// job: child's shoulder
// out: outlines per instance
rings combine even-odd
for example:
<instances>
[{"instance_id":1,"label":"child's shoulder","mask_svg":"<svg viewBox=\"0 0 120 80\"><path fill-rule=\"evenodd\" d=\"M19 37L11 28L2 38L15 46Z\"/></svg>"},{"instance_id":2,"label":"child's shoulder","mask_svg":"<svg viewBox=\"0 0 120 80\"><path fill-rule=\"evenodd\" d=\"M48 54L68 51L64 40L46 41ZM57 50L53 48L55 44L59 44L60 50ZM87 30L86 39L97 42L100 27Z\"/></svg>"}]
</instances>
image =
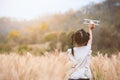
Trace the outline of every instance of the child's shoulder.
<instances>
[{"instance_id":1,"label":"child's shoulder","mask_svg":"<svg viewBox=\"0 0 120 80\"><path fill-rule=\"evenodd\" d=\"M71 54L72 50L70 47L67 51L67 54Z\"/></svg>"}]
</instances>

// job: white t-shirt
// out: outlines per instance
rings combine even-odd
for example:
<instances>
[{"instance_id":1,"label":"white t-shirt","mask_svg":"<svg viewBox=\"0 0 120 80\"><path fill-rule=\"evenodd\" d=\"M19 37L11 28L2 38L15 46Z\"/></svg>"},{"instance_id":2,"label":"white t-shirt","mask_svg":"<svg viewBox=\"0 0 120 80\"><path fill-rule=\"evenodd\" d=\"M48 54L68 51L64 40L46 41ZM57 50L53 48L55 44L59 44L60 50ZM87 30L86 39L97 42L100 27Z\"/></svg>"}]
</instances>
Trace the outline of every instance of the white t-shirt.
<instances>
[{"instance_id":1,"label":"white t-shirt","mask_svg":"<svg viewBox=\"0 0 120 80\"><path fill-rule=\"evenodd\" d=\"M90 68L91 56L91 51L92 53L91 46L90 44L87 44L87 46L77 47L72 48L74 49L74 57L72 54L71 49L68 49L67 53L68 51L68 55L70 60L71 61L76 64L77 64L81 63L86 57L86 61L82 63L80 67L69 77L73 79L85 78L83 79L89 78L93 77L92 76Z\"/></svg>"}]
</instances>

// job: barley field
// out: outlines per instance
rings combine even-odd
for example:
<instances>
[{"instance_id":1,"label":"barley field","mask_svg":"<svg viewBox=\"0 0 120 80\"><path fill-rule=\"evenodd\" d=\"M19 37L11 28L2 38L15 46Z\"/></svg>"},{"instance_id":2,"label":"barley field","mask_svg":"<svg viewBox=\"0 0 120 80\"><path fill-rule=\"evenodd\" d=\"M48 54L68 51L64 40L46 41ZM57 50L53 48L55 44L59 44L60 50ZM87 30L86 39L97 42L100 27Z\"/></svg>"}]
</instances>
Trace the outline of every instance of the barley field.
<instances>
[{"instance_id":1,"label":"barley field","mask_svg":"<svg viewBox=\"0 0 120 80\"><path fill-rule=\"evenodd\" d=\"M8 54L0 54L0 80L65 80L65 77L68 70L70 69L71 65L69 62L68 58L66 54L67 53L60 52L58 53L45 53L45 55L41 56L34 56L29 53L27 53L24 55L19 55L14 53ZM91 67L93 75L93 76L92 80L120 80L120 53L117 55L112 55L111 57L107 57L107 55L104 56L99 54L96 56L92 57Z\"/></svg>"}]
</instances>

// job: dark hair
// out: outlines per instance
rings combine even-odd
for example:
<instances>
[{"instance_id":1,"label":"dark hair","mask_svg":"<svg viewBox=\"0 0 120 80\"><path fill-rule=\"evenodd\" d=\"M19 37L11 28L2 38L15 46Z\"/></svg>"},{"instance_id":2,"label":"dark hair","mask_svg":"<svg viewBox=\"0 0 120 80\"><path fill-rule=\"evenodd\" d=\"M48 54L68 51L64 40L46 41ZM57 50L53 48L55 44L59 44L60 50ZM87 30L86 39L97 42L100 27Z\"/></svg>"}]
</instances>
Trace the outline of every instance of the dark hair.
<instances>
[{"instance_id":1,"label":"dark hair","mask_svg":"<svg viewBox=\"0 0 120 80\"><path fill-rule=\"evenodd\" d=\"M74 57L74 49L73 51L74 43L75 43L80 46L84 46L87 45L89 38L89 33L82 29L79 30L74 33L73 34L71 38L72 38L72 54Z\"/></svg>"}]
</instances>

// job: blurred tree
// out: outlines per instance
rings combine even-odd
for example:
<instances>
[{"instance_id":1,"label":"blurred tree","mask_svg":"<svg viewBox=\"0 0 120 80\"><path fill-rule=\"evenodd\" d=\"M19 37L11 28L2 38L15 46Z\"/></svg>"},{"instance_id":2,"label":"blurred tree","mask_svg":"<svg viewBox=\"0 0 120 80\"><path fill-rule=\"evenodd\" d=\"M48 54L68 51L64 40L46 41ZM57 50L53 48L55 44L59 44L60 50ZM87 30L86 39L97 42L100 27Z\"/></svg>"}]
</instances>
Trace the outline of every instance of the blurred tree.
<instances>
[{"instance_id":1,"label":"blurred tree","mask_svg":"<svg viewBox=\"0 0 120 80\"><path fill-rule=\"evenodd\" d=\"M44 22L40 25L40 29L43 31L47 31L48 29L49 28L47 23L45 22Z\"/></svg>"},{"instance_id":2,"label":"blurred tree","mask_svg":"<svg viewBox=\"0 0 120 80\"><path fill-rule=\"evenodd\" d=\"M47 23L46 22L42 22L41 24L34 25L34 29L33 27L32 32L30 35L32 38L32 43L40 43L40 40L44 33L45 34L48 30L49 28Z\"/></svg>"},{"instance_id":3,"label":"blurred tree","mask_svg":"<svg viewBox=\"0 0 120 80\"><path fill-rule=\"evenodd\" d=\"M14 42L18 42L18 39L20 35L19 31L15 30L11 30L13 31L9 32L8 37L8 43L9 41L12 42L10 41Z\"/></svg>"},{"instance_id":4,"label":"blurred tree","mask_svg":"<svg viewBox=\"0 0 120 80\"><path fill-rule=\"evenodd\" d=\"M56 42L57 40L57 33L53 32L51 33L46 34L48 35L43 36L42 41L43 42L47 42L51 41Z\"/></svg>"},{"instance_id":5,"label":"blurred tree","mask_svg":"<svg viewBox=\"0 0 120 80\"><path fill-rule=\"evenodd\" d=\"M62 51L65 51L65 47L67 46L67 41L68 41L67 37L66 32L61 32L58 38L59 40L62 44L61 43Z\"/></svg>"}]
</instances>

